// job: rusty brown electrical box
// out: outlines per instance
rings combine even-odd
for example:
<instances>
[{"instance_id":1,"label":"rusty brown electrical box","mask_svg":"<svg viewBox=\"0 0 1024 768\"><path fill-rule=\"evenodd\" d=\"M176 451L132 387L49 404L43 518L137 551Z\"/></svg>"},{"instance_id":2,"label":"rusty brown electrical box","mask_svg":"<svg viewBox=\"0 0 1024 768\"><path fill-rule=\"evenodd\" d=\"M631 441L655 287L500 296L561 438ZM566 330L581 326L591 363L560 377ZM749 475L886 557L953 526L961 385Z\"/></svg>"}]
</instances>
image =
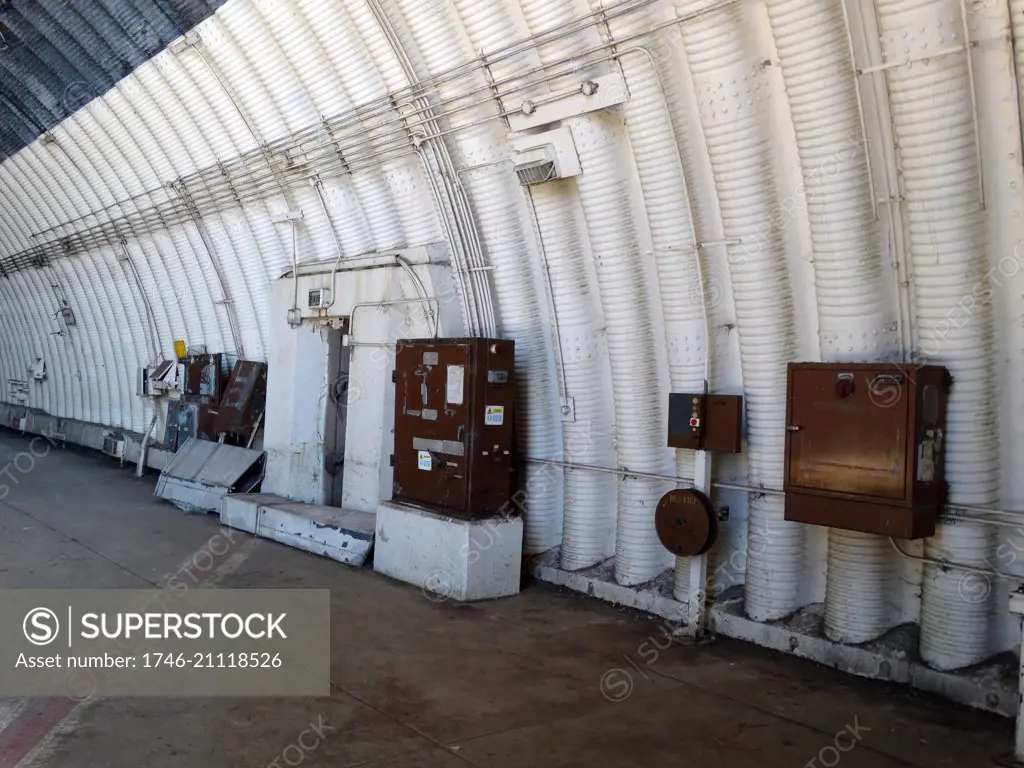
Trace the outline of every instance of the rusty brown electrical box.
<instances>
[{"instance_id":1,"label":"rusty brown electrical box","mask_svg":"<svg viewBox=\"0 0 1024 768\"><path fill-rule=\"evenodd\" d=\"M726 453L740 453L742 449L741 431L743 408L743 396L695 393L691 394L680 394L674 393L669 395L668 447Z\"/></svg>"},{"instance_id":2,"label":"rusty brown electrical box","mask_svg":"<svg viewBox=\"0 0 1024 768\"><path fill-rule=\"evenodd\" d=\"M785 518L789 520L908 539L924 538L934 533L937 515L947 496L944 469L946 405L951 378L943 367L891 364L839 364L791 363L788 368L788 389L785 476Z\"/></svg>"},{"instance_id":3,"label":"rusty brown electrical box","mask_svg":"<svg viewBox=\"0 0 1024 768\"><path fill-rule=\"evenodd\" d=\"M215 416L214 428L217 433L224 433L239 439L252 437L259 426L265 411L268 367L266 363L243 360L238 360L235 364Z\"/></svg>"},{"instance_id":4,"label":"rusty brown electrical box","mask_svg":"<svg viewBox=\"0 0 1024 768\"><path fill-rule=\"evenodd\" d=\"M197 401L212 404L219 404L223 390L223 355L217 354L208 354L189 355L186 359L185 366L185 376L183 396L197 398Z\"/></svg>"},{"instance_id":5,"label":"rusty brown electrical box","mask_svg":"<svg viewBox=\"0 0 1024 768\"><path fill-rule=\"evenodd\" d=\"M514 400L516 394L513 340L464 338L398 341L396 350L395 397L394 499L437 509L454 517L471 519L491 516L506 508L512 493Z\"/></svg>"}]
</instances>

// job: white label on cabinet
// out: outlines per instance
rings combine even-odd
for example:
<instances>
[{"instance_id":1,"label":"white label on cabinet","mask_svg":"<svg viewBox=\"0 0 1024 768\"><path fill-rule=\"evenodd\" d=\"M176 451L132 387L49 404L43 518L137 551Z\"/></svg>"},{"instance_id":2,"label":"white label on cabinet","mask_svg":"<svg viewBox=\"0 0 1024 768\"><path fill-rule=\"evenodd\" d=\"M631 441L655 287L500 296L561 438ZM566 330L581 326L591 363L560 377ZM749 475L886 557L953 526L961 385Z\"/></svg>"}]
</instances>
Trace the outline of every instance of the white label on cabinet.
<instances>
[{"instance_id":1,"label":"white label on cabinet","mask_svg":"<svg viewBox=\"0 0 1024 768\"><path fill-rule=\"evenodd\" d=\"M448 365L447 370L446 404L453 405L462 405L464 401L464 366L460 365Z\"/></svg>"}]
</instances>

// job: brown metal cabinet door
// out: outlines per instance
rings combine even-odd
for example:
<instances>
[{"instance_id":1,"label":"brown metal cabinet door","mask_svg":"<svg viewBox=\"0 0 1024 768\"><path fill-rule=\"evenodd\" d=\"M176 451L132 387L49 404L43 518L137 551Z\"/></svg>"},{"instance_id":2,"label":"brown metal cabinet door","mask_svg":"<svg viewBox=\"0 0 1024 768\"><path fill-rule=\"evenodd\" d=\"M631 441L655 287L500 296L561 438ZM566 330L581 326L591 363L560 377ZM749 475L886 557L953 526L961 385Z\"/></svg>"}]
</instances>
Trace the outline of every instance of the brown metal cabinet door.
<instances>
[{"instance_id":1,"label":"brown metal cabinet door","mask_svg":"<svg viewBox=\"0 0 1024 768\"><path fill-rule=\"evenodd\" d=\"M471 425L472 433L470 445L472 466L471 470L470 511L477 516L496 513L509 501L511 494L514 411L516 384L514 365L515 343L510 340L485 340L477 344L476 394L474 400L475 417Z\"/></svg>"},{"instance_id":2,"label":"brown metal cabinet door","mask_svg":"<svg viewBox=\"0 0 1024 768\"><path fill-rule=\"evenodd\" d=\"M400 345L396 357L396 396L399 406L396 413L395 436L395 473L396 495L408 500L463 510L467 502L466 429L469 420L471 348L468 344L443 345Z\"/></svg>"},{"instance_id":3,"label":"brown metal cabinet door","mask_svg":"<svg viewBox=\"0 0 1024 768\"><path fill-rule=\"evenodd\" d=\"M790 425L790 466L788 484L795 488L814 489L901 500L905 498L907 442L908 392L904 386L888 391L884 401L872 396L872 385L878 372L859 369L845 375L839 371L812 370L792 370Z\"/></svg>"}]
</instances>

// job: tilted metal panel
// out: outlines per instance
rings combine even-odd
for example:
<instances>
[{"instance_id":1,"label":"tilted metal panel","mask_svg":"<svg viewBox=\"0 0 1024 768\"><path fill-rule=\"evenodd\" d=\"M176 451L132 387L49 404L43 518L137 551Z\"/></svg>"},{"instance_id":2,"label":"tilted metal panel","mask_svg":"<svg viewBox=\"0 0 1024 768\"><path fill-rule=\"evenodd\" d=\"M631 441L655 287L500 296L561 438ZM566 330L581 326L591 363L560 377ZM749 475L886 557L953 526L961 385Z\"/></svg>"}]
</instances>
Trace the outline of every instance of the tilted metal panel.
<instances>
[{"instance_id":1,"label":"tilted metal panel","mask_svg":"<svg viewBox=\"0 0 1024 768\"><path fill-rule=\"evenodd\" d=\"M222 496L235 491L244 493L253 490L262 479L265 461L264 452L190 438L179 450L162 472L156 486L155 495L189 511L217 511Z\"/></svg>"}]
</instances>

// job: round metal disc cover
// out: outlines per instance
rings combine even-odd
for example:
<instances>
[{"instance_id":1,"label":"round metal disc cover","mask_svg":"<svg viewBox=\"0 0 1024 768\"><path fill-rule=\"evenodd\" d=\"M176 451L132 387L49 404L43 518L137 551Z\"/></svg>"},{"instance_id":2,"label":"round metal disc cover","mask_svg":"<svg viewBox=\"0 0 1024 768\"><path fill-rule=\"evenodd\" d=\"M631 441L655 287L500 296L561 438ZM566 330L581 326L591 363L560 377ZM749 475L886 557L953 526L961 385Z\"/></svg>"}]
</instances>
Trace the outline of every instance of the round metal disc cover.
<instances>
[{"instance_id":1,"label":"round metal disc cover","mask_svg":"<svg viewBox=\"0 0 1024 768\"><path fill-rule=\"evenodd\" d=\"M669 551L678 556L693 556L703 554L713 546L718 534L718 524L717 515L708 496L701 492L693 489L676 489L663 496L657 507L655 515L656 531L661 542Z\"/></svg>"}]
</instances>

